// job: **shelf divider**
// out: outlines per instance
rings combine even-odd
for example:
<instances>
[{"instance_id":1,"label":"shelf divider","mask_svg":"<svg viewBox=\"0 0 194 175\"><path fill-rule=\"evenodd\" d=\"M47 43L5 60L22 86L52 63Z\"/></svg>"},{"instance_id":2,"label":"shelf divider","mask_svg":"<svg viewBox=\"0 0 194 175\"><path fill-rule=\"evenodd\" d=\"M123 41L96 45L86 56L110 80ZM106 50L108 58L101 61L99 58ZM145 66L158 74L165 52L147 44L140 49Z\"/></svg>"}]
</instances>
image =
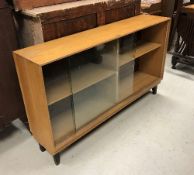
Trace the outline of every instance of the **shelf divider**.
<instances>
[{"instance_id":1,"label":"shelf divider","mask_svg":"<svg viewBox=\"0 0 194 175\"><path fill-rule=\"evenodd\" d=\"M120 55L119 64L120 67L144 55L157 49L161 47L161 44L157 43L142 41L144 42L139 42L136 47L132 50L123 54Z\"/></svg>"}]
</instances>

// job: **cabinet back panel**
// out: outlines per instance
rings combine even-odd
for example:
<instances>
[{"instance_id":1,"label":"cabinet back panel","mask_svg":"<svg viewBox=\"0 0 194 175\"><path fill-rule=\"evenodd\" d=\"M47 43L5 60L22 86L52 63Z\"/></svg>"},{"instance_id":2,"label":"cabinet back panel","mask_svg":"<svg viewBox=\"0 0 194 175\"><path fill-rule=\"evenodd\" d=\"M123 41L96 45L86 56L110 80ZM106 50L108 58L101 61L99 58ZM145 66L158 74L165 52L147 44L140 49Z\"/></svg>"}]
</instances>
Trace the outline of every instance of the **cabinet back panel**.
<instances>
[{"instance_id":1,"label":"cabinet back panel","mask_svg":"<svg viewBox=\"0 0 194 175\"><path fill-rule=\"evenodd\" d=\"M161 46L160 48L145 56L146 58L147 59L142 59L140 60L141 64L141 68L140 69L145 72L158 77L160 78L164 77L163 76L165 61L166 54L168 42L169 34L170 23L169 22L165 22L165 23L160 24L150 28L143 31L142 32L143 39L144 39L148 41L155 42L161 44Z\"/></svg>"}]
</instances>

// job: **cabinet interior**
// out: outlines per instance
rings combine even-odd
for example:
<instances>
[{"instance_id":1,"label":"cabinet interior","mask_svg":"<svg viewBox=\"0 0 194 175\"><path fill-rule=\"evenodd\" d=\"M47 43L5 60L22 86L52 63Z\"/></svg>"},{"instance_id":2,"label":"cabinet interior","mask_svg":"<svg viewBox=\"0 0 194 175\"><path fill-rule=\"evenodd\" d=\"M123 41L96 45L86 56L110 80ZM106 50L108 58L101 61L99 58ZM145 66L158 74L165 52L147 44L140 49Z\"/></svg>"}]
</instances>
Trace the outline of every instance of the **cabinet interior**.
<instances>
[{"instance_id":1,"label":"cabinet interior","mask_svg":"<svg viewBox=\"0 0 194 175\"><path fill-rule=\"evenodd\" d=\"M53 132L54 139L56 144L63 140L65 137L74 133L104 112L131 95L139 91L151 83L159 78L156 72L150 70L148 63L158 61L156 55L160 50L162 42L152 35L159 35L157 28L151 27L151 32L147 29L98 46L47 65L43 67L43 73L48 106ZM150 33L150 37L144 36Z\"/></svg>"}]
</instances>

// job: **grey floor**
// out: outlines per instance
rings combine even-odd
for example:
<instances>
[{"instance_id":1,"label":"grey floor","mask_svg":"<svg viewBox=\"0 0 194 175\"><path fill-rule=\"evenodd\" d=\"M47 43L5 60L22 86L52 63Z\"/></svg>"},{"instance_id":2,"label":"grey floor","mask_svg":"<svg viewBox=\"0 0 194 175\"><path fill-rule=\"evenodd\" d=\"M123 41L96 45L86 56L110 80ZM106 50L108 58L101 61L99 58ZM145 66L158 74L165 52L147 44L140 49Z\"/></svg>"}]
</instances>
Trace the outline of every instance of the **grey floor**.
<instances>
[{"instance_id":1,"label":"grey floor","mask_svg":"<svg viewBox=\"0 0 194 175\"><path fill-rule=\"evenodd\" d=\"M47 152L41 153L36 142L27 131L20 121L15 121L13 126L4 133L0 134L0 175L10 175L14 174L23 175L51 175L55 174L72 175L160 175L194 175L194 83L194 69L184 66L179 66L179 70L172 70L170 67L170 58L167 58L167 62L164 79L162 83L159 87L158 95L154 96L150 93L122 112L105 124L77 143L61 154L61 164L56 168L51 157Z\"/></svg>"}]
</instances>

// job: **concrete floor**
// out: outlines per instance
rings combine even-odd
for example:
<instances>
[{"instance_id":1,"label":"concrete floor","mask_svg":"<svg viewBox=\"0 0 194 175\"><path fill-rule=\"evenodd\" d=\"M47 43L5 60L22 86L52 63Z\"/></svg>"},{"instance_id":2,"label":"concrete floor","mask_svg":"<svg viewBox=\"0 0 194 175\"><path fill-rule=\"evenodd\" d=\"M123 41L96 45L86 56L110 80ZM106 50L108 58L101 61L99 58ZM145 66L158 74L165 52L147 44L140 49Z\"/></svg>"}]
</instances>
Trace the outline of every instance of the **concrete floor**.
<instances>
[{"instance_id":1,"label":"concrete floor","mask_svg":"<svg viewBox=\"0 0 194 175\"><path fill-rule=\"evenodd\" d=\"M150 93L122 112L104 125L99 128L61 154L61 164L56 168L51 157L47 152L41 153L36 142L25 128L20 121L15 121L13 126L0 135L0 175L10 175L14 174L23 175L51 175L55 174L72 175L153 175L194 175L194 69L184 66L179 66L179 70L172 70L170 67L170 59L168 58L163 82L159 87L158 95L154 96Z\"/></svg>"}]
</instances>

